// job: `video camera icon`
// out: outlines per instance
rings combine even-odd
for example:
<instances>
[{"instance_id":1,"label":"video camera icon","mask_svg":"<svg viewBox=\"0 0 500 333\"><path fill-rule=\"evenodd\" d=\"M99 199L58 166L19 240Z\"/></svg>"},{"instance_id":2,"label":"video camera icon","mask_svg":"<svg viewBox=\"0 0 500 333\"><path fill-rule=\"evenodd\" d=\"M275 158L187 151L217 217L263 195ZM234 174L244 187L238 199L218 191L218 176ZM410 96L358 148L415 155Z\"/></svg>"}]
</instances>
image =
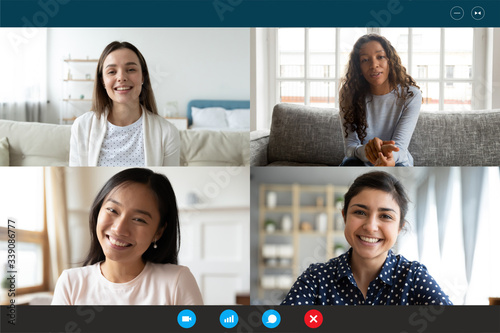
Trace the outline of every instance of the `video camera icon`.
<instances>
[{"instance_id":1,"label":"video camera icon","mask_svg":"<svg viewBox=\"0 0 500 333\"><path fill-rule=\"evenodd\" d=\"M190 328L195 325L196 321L196 316L193 311L189 310L185 309L187 310L183 310L178 314L177 318L179 326L183 327L184 328Z\"/></svg>"}]
</instances>

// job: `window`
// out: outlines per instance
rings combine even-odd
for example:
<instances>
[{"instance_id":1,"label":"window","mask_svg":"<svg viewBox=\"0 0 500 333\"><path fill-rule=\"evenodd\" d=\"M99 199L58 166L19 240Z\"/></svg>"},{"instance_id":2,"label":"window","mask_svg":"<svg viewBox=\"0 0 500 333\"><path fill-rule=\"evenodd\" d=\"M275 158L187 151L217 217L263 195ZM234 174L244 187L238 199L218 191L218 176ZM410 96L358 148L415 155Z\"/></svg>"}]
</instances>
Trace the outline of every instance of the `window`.
<instances>
[{"instance_id":1,"label":"window","mask_svg":"<svg viewBox=\"0 0 500 333\"><path fill-rule=\"evenodd\" d=\"M271 73L270 78L272 105L281 102L302 104L321 107L338 107L338 89L353 45L361 35L371 32L379 33L389 39L398 52L404 66L420 87L423 93L423 101L422 110L434 111L443 110L467 110L484 108L491 96L476 96L472 94L474 87L478 82L483 86L488 66L485 60L487 29L459 28L285 28L281 29L268 29L271 48L276 47L275 51L270 52ZM277 67L274 71L273 64Z\"/></svg>"},{"instance_id":2,"label":"window","mask_svg":"<svg viewBox=\"0 0 500 333\"><path fill-rule=\"evenodd\" d=\"M427 77L428 75L428 66L426 65L417 65L418 72L417 77Z\"/></svg>"},{"instance_id":3,"label":"window","mask_svg":"<svg viewBox=\"0 0 500 333\"><path fill-rule=\"evenodd\" d=\"M32 292L48 290L48 240L46 228L44 209L44 197L43 168L2 168L0 175L0 181L3 189L0 193L0 202L9 203L8 207L4 208L0 214L1 221L0 228L0 262L2 266L2 275L6 271L8 244L8 224L15 227L15 242L15 253L16 289L16 295ZM9 218L16 223L8 222Z\"/></svg>"},{"instance_id":4,"label":"window","mask_svg":"<svg viewBox=\"0 0 500 333\"><path fill-rule=\"evenodd\" d=\"M277 48L277 68L275 80L275 88L277 92L277 102L293 103L325 107L332 107L337 105L339 81L342 75L337 64L346 62L351 48L339 41L348 41L352 45L356 39L363 34L363 28L356 31L352 29L324 28L287 28L276 30Z\"/></svg>"},{"instance_id":5,"label":"window","mask_svg":"<svg viewBox=\"0 0 500 333\"><path fill-rule=\"evenodd\" d=\"M455 66L451 65L447 65L446 68L446 73L445 78L448 79L453 79L454 76L454 72ZM447 81L446 84L448 86L453 86L453 82L451 82Z\"/></svg>"}]
</instances>

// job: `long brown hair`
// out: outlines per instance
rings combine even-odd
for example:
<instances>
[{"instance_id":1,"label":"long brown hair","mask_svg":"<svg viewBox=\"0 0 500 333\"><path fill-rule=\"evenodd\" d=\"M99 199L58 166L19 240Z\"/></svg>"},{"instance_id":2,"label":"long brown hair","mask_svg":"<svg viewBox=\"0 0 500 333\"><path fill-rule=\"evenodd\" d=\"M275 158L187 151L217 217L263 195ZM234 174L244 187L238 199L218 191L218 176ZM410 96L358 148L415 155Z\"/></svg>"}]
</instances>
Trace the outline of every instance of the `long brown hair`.
<instances>
[{"instance_id":1,"label":"long brown hair","mask_svg":"<svg viewBox=\"0 0 500 333\"><path fill-rule=\"evenodd\" d=\"M345 137L348 137L348 131L356 132L362 144L366 136L367 123L366 116L366 98L370 91L370 86L362 74L359 56L360 50L363 45L371 41L376 41L380 43L386 54L388 61L389 74L388 77L390 87L393 89L399 86L401 87L401 94L397 88L396 92L397 96L404 99L413 96L413 92L409 90L412 85L419 88L413 78L406 72L406 68L402 65L401 60L395 49L385 37L375 34L368 34L359 38L354 45L349 57L346 73L341 82L341 86L339 96L339 102L343 117L345 121L344 126Z\"/></svg>"},{"instance_id":2,"label":"long brown hair","mask_svg":"<svg viewBox=\"0 0 500 333\"><path fill-rule=\"evenodd\" d=\"M151 83L148 68L144 57L136 47L130 43L114 41L107 45L103 51L99 59L96 71L92 103L92 108L91 110L95 112L98 119L108 108L111 112L113 102L109 97L105 89L103 82L103 64L108 55L114 51L125 48L134 52L137 56L139 60L144 80L139 98L140 104L144 106L146 110L150 111L154 114L158 114L157 108Z\"/></svg>"}]
</instances>

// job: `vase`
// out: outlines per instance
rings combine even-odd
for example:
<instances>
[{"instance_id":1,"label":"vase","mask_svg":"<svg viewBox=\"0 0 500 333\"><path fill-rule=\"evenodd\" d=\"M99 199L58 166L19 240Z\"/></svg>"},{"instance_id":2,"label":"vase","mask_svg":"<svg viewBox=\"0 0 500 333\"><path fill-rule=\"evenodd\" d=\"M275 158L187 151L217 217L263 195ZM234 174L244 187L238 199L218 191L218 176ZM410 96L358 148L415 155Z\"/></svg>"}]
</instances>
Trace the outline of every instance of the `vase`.
<instances>
[{"instance_id":1,"label":"vase","mask_svg":"<svg viewBox=\"0 0 500 333\"><path fill-rule=\"evenodd\" d=\"M267 203L267 207L270 208L275 208L277 204L277 193L275 192L268 192L267 195L267 200L266 198Z\"/></svg>"},{"instance_id":2,"label":"vase","mask_svg":"<svg viewBox=\"0 0 500 333\"><path fill-rule=\"evenodd\" d=\"M292 230L292 219L290 215L284 215L281 222L281 228L283 232L291 232Z\"/></svg>"},{"instance_id":3,"label":"vase","mask_svg":"<svg viewBox=\"0 0 500 333\"><path fill-rule=\"evenodd\" d=\"M316 230L319 232L323 232L323 233L327 231L327 215L326 213L322 213L316 216Z\"/></svg>"}]
</instances>

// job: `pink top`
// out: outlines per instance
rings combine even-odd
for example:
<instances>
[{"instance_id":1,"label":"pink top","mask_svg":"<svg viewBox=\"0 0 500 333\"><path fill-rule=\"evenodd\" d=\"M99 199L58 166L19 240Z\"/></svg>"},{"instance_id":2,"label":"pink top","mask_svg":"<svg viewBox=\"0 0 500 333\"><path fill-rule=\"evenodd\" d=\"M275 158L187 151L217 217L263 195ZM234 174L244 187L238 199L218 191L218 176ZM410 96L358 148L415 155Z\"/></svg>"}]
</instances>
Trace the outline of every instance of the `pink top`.
<instances>
[{"instance_id":1,"label":"pink top","mask_svg":"<svg viewBox=\"0 0 500 333\"><path fill-rule=\"evenodd\" d=\"M131 281L124 283L112 283L101 274L100 263L83 267L70 269L63 271L56 284L52 305L203 305L202 297L194 276L187 267L173 264L156 264L148 262L141 273Z\"/></svg>"}]
</instances>

